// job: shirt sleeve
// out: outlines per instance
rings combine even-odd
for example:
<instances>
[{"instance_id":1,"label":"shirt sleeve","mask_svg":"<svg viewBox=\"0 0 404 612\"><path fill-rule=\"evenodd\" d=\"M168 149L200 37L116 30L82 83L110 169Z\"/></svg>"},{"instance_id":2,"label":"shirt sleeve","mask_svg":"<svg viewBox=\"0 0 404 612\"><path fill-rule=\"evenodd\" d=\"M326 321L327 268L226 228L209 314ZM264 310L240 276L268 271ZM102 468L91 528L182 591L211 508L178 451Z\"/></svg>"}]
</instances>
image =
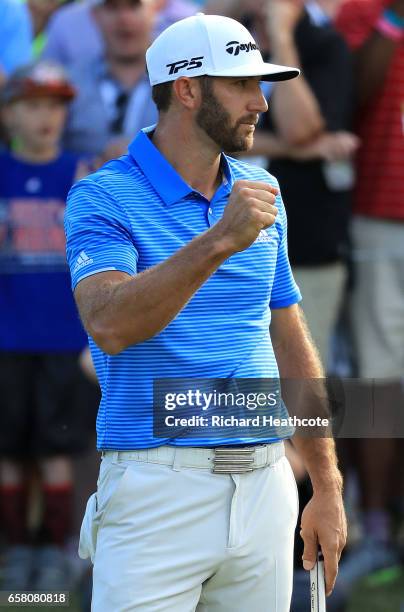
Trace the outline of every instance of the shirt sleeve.
<instances>
[{"instance_id":1,"label":"shirt sleeve","mask_svg":"<svg viewBox=\"0 0 404 612\"><path fill-rule=\"evenodd\" d=\"M80 281L89 276L100 272L116 270L133 275L137 272L138 253L134 245L129 221L124 208L107 190L97 183L90 179L84 179L74 185L69 193L65 215L66 254L71 273L73 290Z\"/></svg>"},{"instance_id":2,"label":"shirt sleeve","mask_svg":"<svg viewBox=\"0 0 404 612\"><path fill-rule=\"evenodd\" d=\"M32 29L30 16L27 6L23 4L7 2L0 13L1 20L0 29L0 66L7 75L20 66L28 63L32 58Z\"/></svg>"},{"instance_id":3,"label":"shirt sleeve","mask_svg":"<svg viewBox=\"0 0 404 612\"><path fill-rule=\"evenodd\" d=\"M293 304L300 302L302 298L300 291L294 279L290 264L288 255L287 236L287 216L280 192L276 199L276 205L278 209L278 214L276 222L279 235L279 242L276 267L270 302L270 308L272 309L288 307Z\"/></svg>"}]
</instances>

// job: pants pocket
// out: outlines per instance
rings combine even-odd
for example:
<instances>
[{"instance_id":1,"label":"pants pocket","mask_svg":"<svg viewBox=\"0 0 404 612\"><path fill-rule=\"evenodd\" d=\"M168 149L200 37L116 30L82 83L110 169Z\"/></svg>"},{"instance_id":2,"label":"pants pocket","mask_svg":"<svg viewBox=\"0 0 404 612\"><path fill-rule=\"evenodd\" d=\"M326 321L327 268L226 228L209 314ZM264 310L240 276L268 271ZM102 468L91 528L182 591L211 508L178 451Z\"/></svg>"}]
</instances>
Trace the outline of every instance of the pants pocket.
<instances>
[{"instance_id":1,"label":"pants pocket","mask_svg":"<svg viewBox=\"0 0 404 612\"><path fill-rule=\"evenodd\" d=\"M293 470L287 457L284 457L286 467L291 479L295 497L296 513L296 517L298 517L299 513L299 494L296 479L294 475Z\"/></svg>"},{"instance_id":2,"label":"pants pocket","mask_svg":"<svg viewBox=\"0 0 404 612\"><path fill-rule=\"evenodd\" d=\"M90 558L92 562L93 560L95 552L96 539L98 528L98 521L95 520L97 513L97 502L96 493L93 493L90 497L87 503L86 509L82 523L80 533L78 552L80 558L85 559Z\"/></svg>"},{"instance_id":3,"label":"pants pocket","mask_svg":"<svg viewBox=\"0 0 404 612\"><path fill-rule=\"evenodd\" d=\"M120 464L112 464L108 467L108 471L99 479L97 492L92 494L87 503L86 509L82 523L80 533L79 547L78 551L80 557L84 559L90 558L93 563L96 547L98 532L104 522L108 511L122 487L126 475L128 471L128 467Z\"/></svg>"}]
</instances>

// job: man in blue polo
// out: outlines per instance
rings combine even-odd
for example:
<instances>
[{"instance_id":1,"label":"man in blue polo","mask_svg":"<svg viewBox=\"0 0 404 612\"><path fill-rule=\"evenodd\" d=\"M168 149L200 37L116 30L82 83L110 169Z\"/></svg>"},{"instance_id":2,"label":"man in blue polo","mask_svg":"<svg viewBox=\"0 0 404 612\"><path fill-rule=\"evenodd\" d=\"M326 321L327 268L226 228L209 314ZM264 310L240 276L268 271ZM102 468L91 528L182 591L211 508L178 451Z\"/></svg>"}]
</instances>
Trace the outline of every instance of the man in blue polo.
<instances>
[{"instance_id":1,"label":"man in blue polo","mask_svg":"<svg viewBox=\"0 0 404 612\"><path fill-rule=\"evenodd\" d=\"M103 453L97 492L90 498L82 526L79 554L94 561L93 611L128 610L147 612L244 612L251 610L286 612L290 607L293 543L298 504L293 474L284 453L283 438L292 436L291 428L269 429L259 436L236 427L225 438L211 430L194 438L187 427L175 435L153 429L153 385L159 379L232 379L318 378L323 374L298 306L300 295L290 269L287 252L286 217L276 180L270 174L224 155L222 151L242 151L251 148L258 115L268 109L260 88L260 80L279 81L298 76L297 69L265 63L250 33L236 21L224 17L199 15L180 21L163 32L150 47L145 58L159 116L158 125L139 132L125 157L112 161L71 189L66 217L67 251L78 308L90 338L92 352L103 395L97 421L98 447ZM332 591L346 531L339 476L332 439L299 438L294 441L312 478L314 494L303 515L304 567L313 567L319 544L324 552L327 590ZM288 416L281 402L274 411L279 417ZM170 403L181 394L170 394Z\"/></svg>"}]
</instances>

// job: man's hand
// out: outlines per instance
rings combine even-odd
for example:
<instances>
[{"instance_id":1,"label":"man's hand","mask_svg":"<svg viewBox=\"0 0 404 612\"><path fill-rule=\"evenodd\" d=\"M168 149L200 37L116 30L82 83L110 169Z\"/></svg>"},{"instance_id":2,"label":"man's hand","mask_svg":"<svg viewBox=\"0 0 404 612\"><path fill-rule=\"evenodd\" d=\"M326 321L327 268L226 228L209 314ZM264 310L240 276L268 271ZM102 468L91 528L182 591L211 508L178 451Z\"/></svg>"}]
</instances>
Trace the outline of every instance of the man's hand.
<instances>
[{"instance_id":1,"label":"man's hand","mask_svg":"<svg viewBox=\"0 0 404 612\"><path fill-rule=\"evenodd\" d=\"M347 526L341 491L337 489L319 490L315 491L312 498L306 506L302 514L301 527L301 536L304 542L303 563L304 569L309 570L313 568L317 559L317 550L320 545L324 558L324 563L326 587L326 594L330 595L333 589L338 571L338 565L342 551L346 543L347 531Z\"/></svg>"},{"instance_id":2,"label":"man's hand","mask_svg":"<svg viewBox=\"0 0 404 612\"><path fill-rule=\"evenodd\" d=\"M222 235L228 239L234 252L245 250L255 241L262 229L266 229L274 224L278 210L274 204L278 189L264 182L240 180L235 182L228 203L225 208L222 219L216 225L216 229L221 231Z\"/></svg>"},{"instance_id":3,"label":"man's hand","mask_svg":"<svg viewBox=\"0 0 404 612\"><path fill-rule=\"evenodd\" d=\"M267 27L270 40L279 36L292 35L303 12L304 4L301 0L271 0L265 3L264 8Z\"/></svg>"}]
</instances>

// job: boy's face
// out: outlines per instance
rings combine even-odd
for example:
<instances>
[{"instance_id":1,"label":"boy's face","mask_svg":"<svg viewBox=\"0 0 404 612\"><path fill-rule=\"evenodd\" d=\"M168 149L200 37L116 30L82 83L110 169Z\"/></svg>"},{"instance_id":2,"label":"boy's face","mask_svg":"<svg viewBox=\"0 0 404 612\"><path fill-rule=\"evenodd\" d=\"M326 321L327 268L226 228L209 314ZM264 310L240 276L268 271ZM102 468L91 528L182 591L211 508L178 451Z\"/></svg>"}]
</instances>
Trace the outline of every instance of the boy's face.
<instances>
[{"instance_id":1,"label":"boy's face","mask_svg":"<svg viewBox=\"0 0 404 612\"><path fill-rule=\"evenodd\" d=\"M35 149L44 149L55 146L60 140L66 119L67 111L67 106L65 101L59 98L50 96L36 97L17 100L9 104L3 111L3 117L5 125L11 137L17 138L24 144Z\"/></svg>"}]
</instances>

